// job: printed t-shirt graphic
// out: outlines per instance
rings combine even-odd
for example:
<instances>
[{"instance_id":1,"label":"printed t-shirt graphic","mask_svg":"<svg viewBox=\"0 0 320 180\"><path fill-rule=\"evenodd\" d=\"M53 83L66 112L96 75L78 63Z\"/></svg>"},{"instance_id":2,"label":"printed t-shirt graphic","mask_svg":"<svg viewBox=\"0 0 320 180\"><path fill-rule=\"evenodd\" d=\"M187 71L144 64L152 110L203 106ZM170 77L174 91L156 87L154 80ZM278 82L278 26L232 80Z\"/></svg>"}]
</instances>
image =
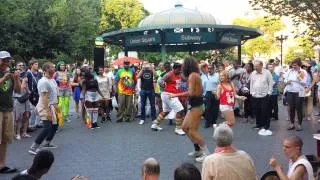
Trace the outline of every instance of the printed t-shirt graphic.
<instances>
[{"instance_id":1,"label":"printed t-shirt graphic","mask_svg":"<svg viewBox=\"0 0 320 180\"><path fill-rule=\"evenodd\" d=\"M131 95L133 94L134 90L135 82L134 77L135 79L133 70L129 69L130 70L120 69L117 73L116 81L117 79L118 81L118 91L120 94Z\"/></svg>"}]
</instances>

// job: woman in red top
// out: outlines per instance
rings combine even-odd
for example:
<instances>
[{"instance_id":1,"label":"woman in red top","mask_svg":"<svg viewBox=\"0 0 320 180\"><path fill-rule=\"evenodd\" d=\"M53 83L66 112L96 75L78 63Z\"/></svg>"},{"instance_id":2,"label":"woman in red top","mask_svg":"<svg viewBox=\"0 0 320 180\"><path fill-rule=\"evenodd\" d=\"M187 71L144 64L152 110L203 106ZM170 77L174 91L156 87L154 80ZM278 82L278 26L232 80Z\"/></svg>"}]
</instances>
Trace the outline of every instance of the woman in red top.
<instances>
[{"instance_id":1,"label":"woman in red top","mask_svg":"<svg viewBox=\"0 0 320 180\"><path fill-rule=\"evenodd\" d=\"M226 121L226 124L230 126L231 127L235 124L235 120L233 108L235 104L235 98L242 100L244 100L247 98L244 96L238 96L236 93L236 92L235 88L233 84L230 80L227 72L226 71L222 71L220 74L220 83L217 88L217 92L216 95L218 100L219 98L220 102L220 110L223 114Z\"/></svg>"}]
</instances>

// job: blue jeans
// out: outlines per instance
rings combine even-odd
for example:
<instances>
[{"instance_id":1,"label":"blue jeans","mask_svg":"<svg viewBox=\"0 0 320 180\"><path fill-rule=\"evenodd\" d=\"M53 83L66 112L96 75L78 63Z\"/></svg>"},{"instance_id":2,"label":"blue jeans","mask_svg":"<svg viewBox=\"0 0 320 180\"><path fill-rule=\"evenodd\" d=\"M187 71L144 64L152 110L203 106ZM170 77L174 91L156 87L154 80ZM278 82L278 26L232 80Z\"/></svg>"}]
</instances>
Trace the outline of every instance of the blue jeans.
<instances>
[{"instance_id":1,"label":"blue jeans","mask_svg":"<svg viewBox=\"0 0 320 180\"><path fill-rule=\"evenodd\" d=\"M146 113L145 112L146 101L148 97L150 103L151 109L151 116L153 121L156 117L155 100L155 95L154 91L141 90L140 92L141 108L141 120L145 120Z\"/></svg>"}]
</instances>

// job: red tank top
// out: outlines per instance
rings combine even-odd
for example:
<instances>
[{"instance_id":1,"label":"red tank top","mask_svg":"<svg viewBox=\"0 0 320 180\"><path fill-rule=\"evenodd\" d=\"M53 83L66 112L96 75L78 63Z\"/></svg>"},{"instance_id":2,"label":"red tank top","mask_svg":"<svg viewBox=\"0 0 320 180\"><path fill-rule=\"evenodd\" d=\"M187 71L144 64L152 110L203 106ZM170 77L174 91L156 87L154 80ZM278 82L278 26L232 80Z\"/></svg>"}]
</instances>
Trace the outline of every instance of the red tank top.
<instances>
[{"instance_id":1,"label":"red tank top","mask_svg":"<svg viewBox=\"0 0 320 180\"><path fill-rule=\"evenodd\" d=\"M220 105L225 105L234 106L235 104L235 95L233 85L231 89L232 90L225 88L221 83L220 86L221 84L220 100Z\"/></svg>"},{"instance_id":2,"label":"red tank top","mask_svg":"<svg viewBox=\"0 0 320 180\"><path fill-rule=\"evenodd\" d=\"M173 73L173 71L170 71L170 79L171 79L170 81L166 83L166 85L164 89L165 92L174 93L179 93L178 86L179 86L179 82L181 79L180 75L175 75L177 74Z\"/></svg>"}]
</instances>

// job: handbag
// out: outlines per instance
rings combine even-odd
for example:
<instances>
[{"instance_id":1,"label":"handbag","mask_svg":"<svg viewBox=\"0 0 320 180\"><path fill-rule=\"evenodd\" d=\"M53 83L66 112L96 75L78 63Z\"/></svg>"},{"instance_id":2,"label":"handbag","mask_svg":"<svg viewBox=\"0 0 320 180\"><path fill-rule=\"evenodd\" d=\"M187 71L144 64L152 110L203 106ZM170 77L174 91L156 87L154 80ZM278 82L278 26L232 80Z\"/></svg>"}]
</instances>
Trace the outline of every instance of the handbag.
<instances>
[{"instance_id":1,"label":"handbag","mask_svg":"<svg viewBox=\"0 0 320 180\"><path fill-rule=\"evenodd\" d=\"M39 95L33 91L32 91L29 96L29 100L32 105L36 106L39 100Z\"/></svg>"},{"instance_id":2,"label":"handbag","mask_svg":"<svg viewBox=\"0 0 320 180\"><path fill-rule=\"evenodd\" d=\"M28 101L29 99L29 95L30 94L26 93L20 97L17 98L18 102L20 103L24 103Z\"/></svg>"},{"instance_id":3,"label":"handbag","mask_svg":"<svg viewBox=\"0 0 320 180\"><path fill-rule=\"evenodd\" d=\"M39 100L39 94L34 91L33 87L33 83L35 80L36 84L38 83L37 79L36 79L31 71L30 72L32 76L33 81L32 79L32 86L31 84L32 89L31 94L30 92L29 99L30 103L34 106L36 106Z\"/></svg>"}]
</instances>

